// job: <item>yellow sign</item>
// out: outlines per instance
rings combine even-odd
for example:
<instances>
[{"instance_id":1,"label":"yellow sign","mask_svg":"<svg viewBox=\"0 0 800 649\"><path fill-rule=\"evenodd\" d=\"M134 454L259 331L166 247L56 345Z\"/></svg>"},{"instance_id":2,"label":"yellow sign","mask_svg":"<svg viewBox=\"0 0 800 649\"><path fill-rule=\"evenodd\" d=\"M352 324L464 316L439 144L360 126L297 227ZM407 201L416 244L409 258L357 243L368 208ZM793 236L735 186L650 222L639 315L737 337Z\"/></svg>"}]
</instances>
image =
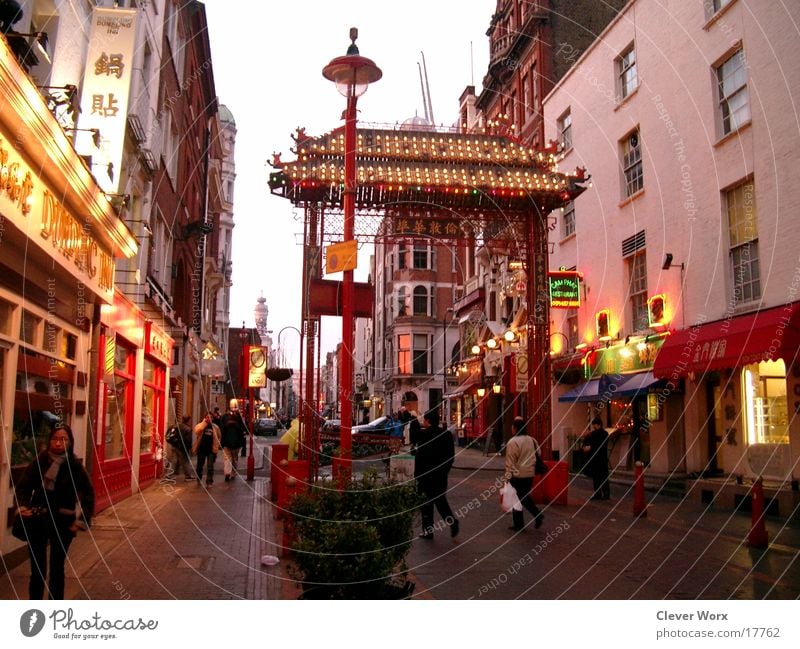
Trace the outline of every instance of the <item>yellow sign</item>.
<instances>
[{"instance_id":1,"label":"yellow sign","mask_svg":"<svg viewBox=\"0 0 800 649\"><path fill-rule=\"evenodd\" d=\"M357 240L351 240L331 245L326 248L326 274L354 270L357 266Z\"/></svg>"},{"instance_id":2,"label":"yellow sign","mask_svg":"<svg viewBox=\"0 0 800 649\"><path fill-rule=\"evenodd\" d=\"M247 350L248 362L248 388L261 388L266 387L267 355L267 348L259 346L249 346Z\"/></svg>"}]
</instances>

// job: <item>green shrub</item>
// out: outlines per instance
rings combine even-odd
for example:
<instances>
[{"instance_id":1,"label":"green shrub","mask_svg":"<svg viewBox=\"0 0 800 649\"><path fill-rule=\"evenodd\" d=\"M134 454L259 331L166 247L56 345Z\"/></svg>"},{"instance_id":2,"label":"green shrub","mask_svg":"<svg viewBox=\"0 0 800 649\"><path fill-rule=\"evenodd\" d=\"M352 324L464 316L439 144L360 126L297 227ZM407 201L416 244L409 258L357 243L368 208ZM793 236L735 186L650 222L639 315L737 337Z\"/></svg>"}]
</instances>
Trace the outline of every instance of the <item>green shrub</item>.
<instances>
[{"instance_id":1,"label":"green shrub","mask_svg":"<svg viewBox=\"0 0 800 649\"><path fill-rule=\"evenodd\" d=\"M314 486L310 493L297 495L288 506L293 519L295 535L291 547L299 577L307 588L313 588L313 596L340 599L373 599L391 596L392 585L405 579L405 560L413 535L414 514L421 501L413 485L380 481L376 472L370 471L361 478L352 480L341 491L327 481Z\"/></svg>"}]
</instances>

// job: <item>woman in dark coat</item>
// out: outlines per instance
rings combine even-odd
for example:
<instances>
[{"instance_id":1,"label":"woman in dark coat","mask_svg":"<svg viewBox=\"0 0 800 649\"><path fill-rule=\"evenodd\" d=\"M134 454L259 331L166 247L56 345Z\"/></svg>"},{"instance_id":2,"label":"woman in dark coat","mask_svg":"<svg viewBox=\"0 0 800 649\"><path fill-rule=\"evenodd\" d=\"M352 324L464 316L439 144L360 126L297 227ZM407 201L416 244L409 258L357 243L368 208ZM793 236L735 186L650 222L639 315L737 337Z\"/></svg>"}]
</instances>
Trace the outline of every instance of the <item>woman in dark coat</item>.
<instances>
[{"instance_id":1,"label":"woman in dark coat","mask_svg":"<svg viewBox=\"0 0 800 649\"><path fill-rule=\"evenodd\" d=\"M419 538L433 539L433 512L435 506L442 518L450 527L451 536L455 537L459 531L459 521L455 518L447 500L448 475L454 460L454 445L451 433L439 426L439 417L437 412L425 413L422 427L417 427L411 422L410 439L415 460L415 476L419 490L426 500L421 506L421 512L423 531Z\"/></svg>"},{"instance_id":2,"label":"woman in dark coat","mask_svg":"<svg viewBox=\"0 0 800 649\"><path fill-rule=\"evenodd\" d=\"M583 438L583 451L587 461L585 465L585 472L592 478L594 490L593 500L608 500L610 496L609 473L607 445L608 434L602 425L602 419L595 417L590 424L591 429Z\"/></svg>"},{"instance_id":3,"label":"woman in dark coat","mask_svg":"<svg viewBox=\"0 0 800 649\"><path fill-rule=\"evenodd\" d=\"M29 521L26 530L31 567L29 594L30 599L44 599L45 576L47 572L47 546L50 545L50 559L48 588L51 600L64 599L64 565L69 546L79 530L88 528L94 509L94 491L89 477L81 463L76 459L73 452L74 437L69 425L59 425L50 433L47 449L40 453L27 468L16 488L18 507L17 511L24 524ZM44 518L44 526L32 525L36 514Z\"/></svg>"}]
</instances>

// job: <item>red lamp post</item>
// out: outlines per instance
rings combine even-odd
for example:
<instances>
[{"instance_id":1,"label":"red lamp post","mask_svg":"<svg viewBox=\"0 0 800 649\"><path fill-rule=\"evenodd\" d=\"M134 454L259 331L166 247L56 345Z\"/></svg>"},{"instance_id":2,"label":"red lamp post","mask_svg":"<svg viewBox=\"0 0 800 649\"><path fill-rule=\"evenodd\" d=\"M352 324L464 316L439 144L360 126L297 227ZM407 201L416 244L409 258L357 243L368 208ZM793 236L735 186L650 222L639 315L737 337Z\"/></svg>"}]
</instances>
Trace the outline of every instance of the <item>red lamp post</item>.
<instances>
[{"instance_id":1,"label":"red lamp post","mask_svg":"<svg viewBox=\"0 0 800 649\"><path fill-rule=\"evenodd\" d=\"M344 134L345 138L344 170L345 182L343 199L344 227L343 241L347 242L354 239L355 196L357 188L356 161L356 106L358 97L364 94L369 84L379 80L383 73L370 59L360 56L355 42L358 36L358 28L350 28L351 43L345 56L334 58L322 71L325 78L335 83L338 91L347 99ZM353 270L345 270L342 284L342 356L340 364L339 390L340 412L340 447L341 457L339 478L349 478L351 474L352 381L353 365L352 361L354 292Z\"/></svg>"}]
</instances>

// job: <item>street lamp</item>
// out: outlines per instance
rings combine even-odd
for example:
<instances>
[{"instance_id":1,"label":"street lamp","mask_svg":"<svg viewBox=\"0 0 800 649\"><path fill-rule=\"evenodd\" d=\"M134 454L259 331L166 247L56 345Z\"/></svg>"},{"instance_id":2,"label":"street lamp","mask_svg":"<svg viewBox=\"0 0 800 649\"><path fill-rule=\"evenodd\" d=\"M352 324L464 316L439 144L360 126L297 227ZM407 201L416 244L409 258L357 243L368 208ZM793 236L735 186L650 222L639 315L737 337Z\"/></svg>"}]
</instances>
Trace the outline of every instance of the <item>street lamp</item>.
<instances>
[{"instance_id":1,"label":"street lamp","mask_svg":"<svg viewBox=\"0 0 800 649\"><path fill-rule=\"evenodd\" d=\"M346 97L344 171L345 183L343 201L344 223L343 242L354 240L354 221L356 185L356 110L357 100L366 90L369 84L379 80L382 76L381 70L369 59L361 56L355 42L358 36L358 28L350 28L351 43L345 56L334 58L322 71L325 78L335 83L339 93ZM339 395L340 409L340 446L342 478L349 478L351 474L352 368L354 288L352 270L346 270L343 275L342 290L342 356L340 366Z\"/></svg>"}]
</instances>

